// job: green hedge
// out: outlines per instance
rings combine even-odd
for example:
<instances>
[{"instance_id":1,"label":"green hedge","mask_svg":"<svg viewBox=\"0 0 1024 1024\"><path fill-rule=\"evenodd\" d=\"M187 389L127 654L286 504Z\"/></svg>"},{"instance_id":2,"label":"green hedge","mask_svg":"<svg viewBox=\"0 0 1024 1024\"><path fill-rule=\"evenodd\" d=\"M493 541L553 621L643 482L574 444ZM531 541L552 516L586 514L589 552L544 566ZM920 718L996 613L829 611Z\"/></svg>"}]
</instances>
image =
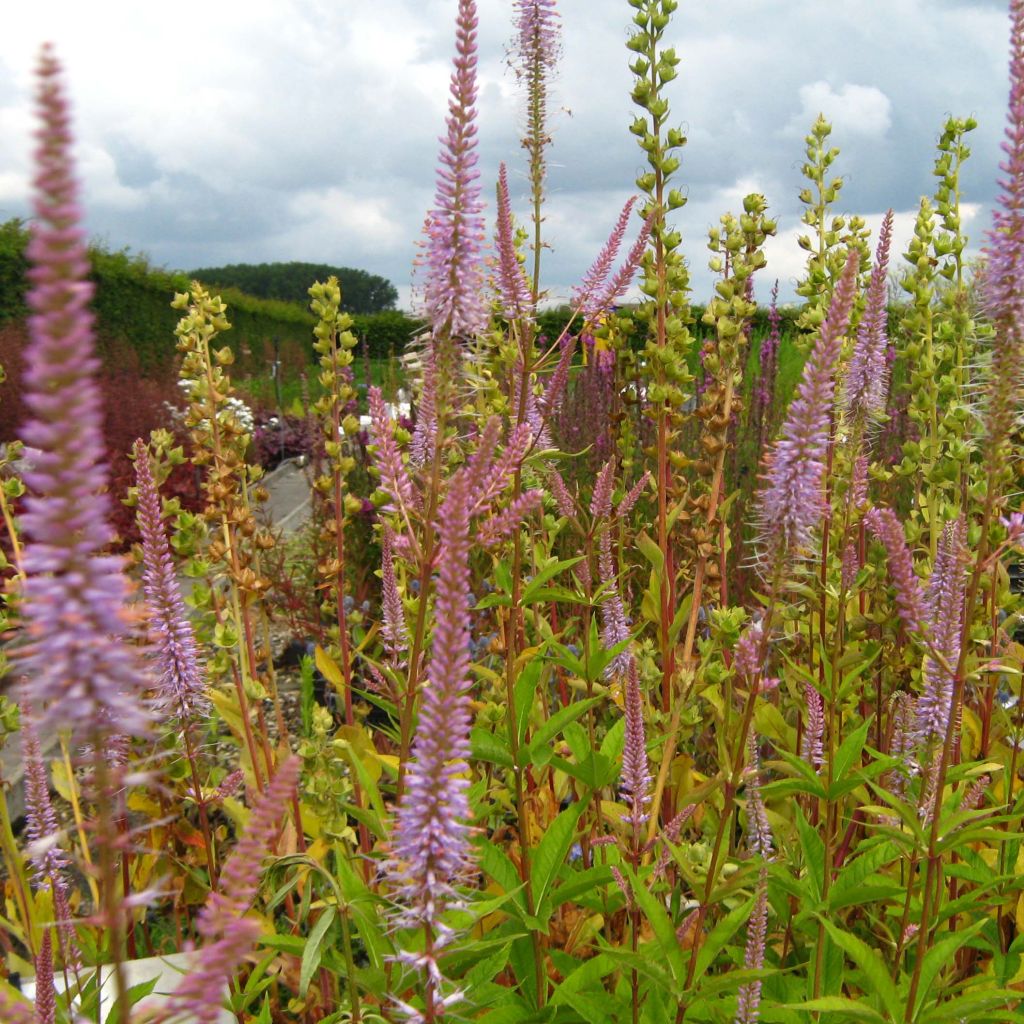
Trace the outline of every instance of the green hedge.
<instances>
[{"instance_id":1,"label":"green hedge","mask_svg":"<svg viewBox=\"0 0 1024 1024\"><path fill-rule=\"evenodd\" d=\"M186 275L152 267L144 257L123 251L111 252L95 246L89 250L96 293L93 303L100 327L101 351L109 355L124 341L132 346L144 371L157 372L169 368L175 356L174 329L180 314L169 306L174 293L186 290L190 281ZM312 365L312 314L298 303L261 299L230 288L221 290L233 328L224 339L235 350L238 375L260 375L268 370L276 350L288 376ZM21 221L13 220L0 224L0 323L25 316L27 226ZM409 341L424 329L425 321L392 310L354 315L352 331L367 348L375 361L402 352ZM570 310L565 306L543 311L538 316L538 331L549 338L557 338L570 319ZM757 339L768 332L767 310L762 308L755 314L753 334ZM700 339L710 331L701 322L703 307L693 306L693 332ZM794 310L781 310L783 335L792 334ZM635 348L644 344L639 332L629 342Z\"/></svg>"}]
</instances>

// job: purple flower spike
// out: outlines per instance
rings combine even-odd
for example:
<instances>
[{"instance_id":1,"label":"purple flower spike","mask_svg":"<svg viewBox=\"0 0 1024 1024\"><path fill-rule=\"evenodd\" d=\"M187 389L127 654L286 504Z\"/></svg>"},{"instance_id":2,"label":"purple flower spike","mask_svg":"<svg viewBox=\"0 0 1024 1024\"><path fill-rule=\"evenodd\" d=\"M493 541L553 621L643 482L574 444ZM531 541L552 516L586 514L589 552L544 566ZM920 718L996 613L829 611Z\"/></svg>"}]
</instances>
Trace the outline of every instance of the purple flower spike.
<instances>
[{"instance_id":1,"label":"purple flower spike","mask_svg":"<svg viewBox=\"0 0 1024 1024\"><path fill-rule=\"evenodd\" d=\"M882 542L886 549L889 573L895 588L899 615L908 629L922 637L929 634L929 615L920 581L914 570L911 555L907 547L903 528L892 509L877 507L870 510L865 517L865 523L872 534Z\"/></svg>"},{"instance_id":2,"label":"purple flower spike","mask_svg":"<svg viewBox=\"0 0 1024 1024\"><path fill-rule=\"evenodd\" d=\"M821 514L823 502L822 488L830 435L830 422L835 385L834 374L848 325L856 289L859 255L852 249L834 293L828 315L821 327L818 339L806 363L796 397L791 404L779 439L766 459L764 484L757 499L763 534L763 566L770 572L777 571L786 555L796 555L808 547Z\"/></svg>"},{"instance_id":3,"label":"purple flower spike","mask_svg":"<svg viewBox=\"0 0 1024 1024\"><path fill-rule=\"evenodd\" d=\"M998 199L999 208L993 214L993 225L984 248L988 263L984 273L984 292L987 305L1002 331L1012 333L1012 343L1019 344L1024 338L1024 215L1024 1L1010 0L1011 28L1010 89L1007 122L1002 147L1006 159L999 166L1005 176L1000 183L1002 192Z\"/></svg>"},{"instance_id":4,"label":"purple flower spike","mask_svg":"<svg viewBox=\"0 0 1024 1024\"><path fill-rule=\"evenodd\" d=\"M639 837L643 824L647 821L646 807L650 798L649 789L651 781L646 745L642 697L640 689L636 659L629 656L626 676L625 697L625 736L620 784L623 796L627 798L630 810L628 817L635 837Z\"/></svg>"},{"instance_id":5,"label":"purple flower spike","mask_svg":"<svg viewBox=\"0 0 1024 1024\"><path fill-rule=\"evenodd\" d=\"M610 236L584 277L581 285L574 290L572 304L575 309L579 310L585 321L592 323L596 317L596 307L597 297L604 287L622 244L629 219L636 201L636 197L630 197L624 206Z\"/></svg>"},{"instance_id":6,"label":"purple flower spike","mask_svg":"<svg viewBox=\"0 0 1024 1024\"><path fill-rule=\"evenodd\" d=\"M751 850L765 860L771 860L774 852L773 837L761 791L760 769L761 770L757 736L751 731L748 740L749 764L747 774L747 839Z\"/></svg>"},{"instance_id":7,"label":"purple flower spike","mask_svg":"<svg viewBox=\"0 0 1024 1024\"><path fill-rule=\"evenodd\" d=\"M404 611L396 580L394 564L394 532L385 524L383 532L382 553L382 598L383 620L382 632L385 647L394 665L401 664L402 656L407 648L407 631Z\"/></svg>"},{"instance_id":8,"label":"purple flower spike","mask_svg":"<svg viewBox=\"0 0 1024 1024\"><path fill-rule=\"evenodd\" d=\"M370 387L368 394L368 405L371 422L371 439L376 448L374 463L380 474L381 488L387 492L399 512L406 514L417 506L417 495L393 434L393 423L385 405L380 387Z\"/></svg>"},{"instance_id":9,"label":"purple flower spike","mask_svg":"<svg viewBox=\"0 0 1024 1024\"><path fill-rule=\"evenodd\" d=\"M47 928L43 933L39 954L35 957L36 973L36 988L35 992L36 1014L36 1024L55 1024L56 1014L56 993L54 985L54 972L52 942L50 932Z\"/></svg>"},{"instance_id":10,"label":"purple flower spike","mask_svg":"<svg viewBox=\"0 0 1024 1024\"><path fill-rule=\"evenodd\" d=\"M156 638L156 658L159 669L157 688L158 706L163 715L177 717L183 726L209 713L209 703L200 669L195 639L176 577L162 517L161 504L145 443L137 439L134 449L138 498L137 516L143 543L143 586L152 630Z\"/></svg>"},{"instance_id":11,"label":"purple flower spike","mask_svg":"<svg viewBox=\"0 0 1024 1024\"><path fill-rule=\"evenodd\" d=\"M825 723L823 699L813 684L806 682L805 687L805 692L807 711L805 726L801 744L801 755L808 764L817 771L822 765L824 760L823 753L823 743Z\"/></svg>"},{"instance_id":12,"label":"purple flower spike","mask_svg":"<svg viewBox=\"0 0 1024 1024\"><path fill-rule=\"evenodd\" d=\"M515 0L514 7L518 32L518 54L523 67L523 73L528 73L533 68L554 70L560 55L559 17L554 0Z\"/></svg>"},{"instance_id":13,"label":"purple flower spike","mask_svg":"<svg viewBox=\"0 0 1024 1024\"><path fill-rule=\"evenodd\" d=\"M754 905L748 925L747 939L744 957L744 970L761 970L764 966L767 933L768 883L767 869L763 866L759 875L758 887ZM740 987L737 1000L737 1013L734 1024L756 1024L759 1018L759 1010L762 984L759 979L744 984Z\"/></svg>"},{"instance_id":14,"label":"purple flower spike","mask_svg":"<svg viewBox=\"0 0 1024 1024\"><path fill-rule=\"evenodd\" d=\"M857 339L847 372L845 387L845 411L851 422L863 424L884 414L886 405L888 378L886 351L888 346L886 296L888 263L894 212L890 209L885 216L880 231L874 264L867 292L866 307L857 331Z\"/></svg>"},{"instance_id":15,"label":"purple flower spike","mask_svg":"<svg viewBox=\"0 0 1024 1024\"><path fill-rule=\"evenodd\" d=\"M258 920L246 916L258 890L261 862L273 844L280 819L293 796L300 760L293 756L281 765L267 787L255 800L245 831L225 865L220 877L220 890L210 895L199 917L198 932L205 942L194 966L170 999L168 1008L173 1019L177 1015L191 1015L197 1024L216 1024L220 1017L228 980L261 933L262 927Z\"/></svg>"},{"instance_id":16,"label":"purple flower spike","mask_svg":"<svg viewBox=\"0 0 1024 1024\"><path fill-rule=\"evenodd\" d=\"M398 897L404 907L398 922L405 927L428 927L435 951L452 937L440 919L446 906L457 900L454 887L470 864L468 781L462 777L470 754L469 735L471 716L468 693L470 685L469 549L469 497L466 472L460 471L453 477L438 516L440 550L432 650L427 669L410 767L397 816L392 872L399 886ZM441 978L436 960L429 951L414 961L425 970L429 994L439 997Z\"/></svg>"},{"instance_id":17,"label":"purple flower spike","mask_svg":"<svg viewBox=\"0 0 1024 1024\"><path fill-rule=\"evenodd\" d=\"M504 315L510 320L520 319L531 310L532 300L530 289L517 256L513 231L506 165L500 163L497 191L498 204L497 221L497 239L499 259L498 280Z\"/></svg>"},{"instance_id":18,"label":"purple flower spike","mask_svg":"<svg viewBox=\"0 0 1024 1024\"><path fill-rule=\"evenodd\" d=\"M927 596L934 648L954 669L960 657L960 638L963 618L966 527L962 517L946 524L939 542ZM944 739L951 710L954 682L952 674L930 656L925 664L925 685L917 704L916 732L920 740Z\"/></svg>"},{"instance_id":19,"label":"purple flower spike","mask_svg":"<svg viewBox=\"0 0 1024 1024\"><path fill-rule=\"evenodd\" d=\"M778 351L781 339L780 325L781 321L777 303L778 293L778 279L773 285L768 313L770 328L768 335L762 341L759 352L759 374L755 394L755 410L757 419L763 422L767 417L774 403Z\"/></svg>"},{"instance_id":20,"label":"purple flower spike","mask_svg":"<svg viewBox=\"0 0 1024 1024\"><path fill-rule=\"evenodd\" d=\"M125 613L127 586L122 558L99 555L113 540L109 517L100 395L93 377L98 365L94 352L93 319L88 307L92 292L71 164L69 118L58 65L49 48L44 48L39 65L38 109L42 124L36 153L35 218L29 248L29 342L25 351L24 400L31 417L20 435L33 452L34 468L24 476L30 492L22 520L26 541L23 564L26 574L22 612L27 640L21 666L31 701L41 707L48 727L68 727L78 737L92 740L113 734L143 735L150 721L140 697L147 684L138 660L126 643L130 630Z\"/></svg>"},{"instance_id":21,"label":"purple flower spike","mask_svg":"<svg viewBox=\"0 0 1024 1024\"><path fill-rule=\"evenodd\" d=\"M427 218L427 269L424 300L435 337L468 338L481 333L488 327L489 316L484 289L484 266L481 254L485 230L479 184L476 117L477 13L475 0L460 0L456 26L456 53L447 120L447 138L442 139L434 207Z\"/></svg>"}]
</instances>

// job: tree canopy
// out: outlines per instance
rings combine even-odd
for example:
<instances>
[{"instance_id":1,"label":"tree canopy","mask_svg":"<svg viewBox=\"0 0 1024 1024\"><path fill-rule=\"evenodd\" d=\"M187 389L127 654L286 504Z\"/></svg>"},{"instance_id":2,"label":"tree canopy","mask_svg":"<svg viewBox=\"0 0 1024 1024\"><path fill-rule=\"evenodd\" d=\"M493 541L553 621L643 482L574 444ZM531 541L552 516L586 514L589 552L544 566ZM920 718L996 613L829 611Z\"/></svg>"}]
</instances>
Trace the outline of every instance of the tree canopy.
<instances>
[{"instance_id":1,"label":"tree canopy","mask_svg":"<svg viewBox=\"0 0 1024 1024\"><path fill-rule=\"evenodd\" d=\"M398 297L397 291L390 281L362 270L303 262L276 262L257 264L237 264L211 268L202 268L191 271L189 275L209 286L233 287L260 298L309 303L308 288L316 281L324 281L332 275L338 278L342 292L342 308L351 313L373 313L394 308Z\"/></svg>"}]
</instances>

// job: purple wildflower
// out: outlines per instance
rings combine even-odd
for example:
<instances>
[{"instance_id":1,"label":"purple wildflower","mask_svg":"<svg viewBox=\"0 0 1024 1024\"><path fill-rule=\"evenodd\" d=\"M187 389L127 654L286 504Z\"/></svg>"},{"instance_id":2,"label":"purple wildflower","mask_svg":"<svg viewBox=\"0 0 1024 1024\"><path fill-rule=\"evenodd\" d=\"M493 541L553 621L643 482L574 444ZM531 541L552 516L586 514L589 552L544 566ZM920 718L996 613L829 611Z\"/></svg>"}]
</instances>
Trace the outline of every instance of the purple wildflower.
<instances>
[{"instance_id":1,"label":"purple wildflower","mask_svg":"<svg viewBox=\"0 0 1024 1024\"><path fill-rule=\"evenodd\" d=\"M484 268L481 253L484 236L483 204L480 198L476 120L477 14L475 0L459 0L456 28L456 53L447 120L447 138L442 140L434 207L428 217L427 240L427 270L424 299L435 337L467 338L482 333L487 327L489 317L484 290Z\"/></svg>"},{"instance_id":2,"label":"purple wildflower","mask_svg":"<svg viewBox=\"0 0 1024 1024\"><path fill-rule=\"evenodd\" d=\"M27 445L36 450L33 470L24 474L29 490L22 522L26 539L23 564L26 575L22 613L27 643L22 652L22 671L29 679L30 694L50 727L67 727L78 735L145 734L150 719L139 697L146 684L134 651L126 644L130 629L125 615L127 588L122 558L99 555L114 538L108 519L100 395L93 377L98 365L94 352L93 320L88 305L92 292L71 164L69 117L60 79L60 67L48 47L43 49L39 66L38 108L42 123L36 155L35 218L29 248L29 342L25 353L24 400L32 418L20 433Z\"/></svg>"},{"instance_id":3,"label":"purple wildflower","mask_svg":"<svg viewBox=\"0 0 1024 1024\"><path fill-rule=\"evenodd\" d=\"M768 334L761 343L759 351L759 374L755 394L755 415L760 422L765 423L774 403L778 351L781 339L780 326L781 319L777 305L778 289L779 285L776 279L771 292L771 298L768 314L770 329Z\"/></svg>"},{"instance_id":4,"label":"purple wildflower","mask_svg":"<svg viewBox=\"0 0 1024 1024\"><path fill-rule=\"evenodd\" d=\"M593 263L583 278L582 283L573 292L572 306L582 314L585 322L593 323L600 311L595 311L597 296L604 287L622 243L632 210L636 201L636 197L630 197L624 206L609 238Z\"/></svg>"},{"instance_id":5,"label":"purple wildflower","mask_svg":"<svg viewBox=\"0 0 1024 1024\"><path fill-rule=\"evenodd\" d=\"M521 526L525 518L542 505L544 492L538 489L524 492L510 503L508 508L485 519L480 523L476 536L476 542L482 547L491 547L510 535Z\"/></svg>"},{"instance_id":6,"label":"purple wildflower","mask_svg":"<svg viewBox=\"0 0 1024 1024\"><path fill-rule=\"evenodd\" d=\"M765 460L765 483L757 498L763 530L764 564L771 571L777 571L787 554L794 555L808 547L823 506L822 486L830 434L830 422L834 392L834 372L848 324L856 289L859 255L852 249L834 292L829 312L806 364L796 397L791 404L779 439Z\"/></svg>"},{"instance_id":7,"label":"purple wildflower","mask_svg":"<svg viewBox=\"0 0 1024 1024\"><path fill-rule=\"evenodd\" d=\"M137 439L134 450L138 499L137 517L142 538L143 558L143 586L152 629L157 637L156 651L159 668L157 695L159 709L167 716L175 716L184 725L208 713L209 705L199 665L196 643L177 581L163 522L159 495L144 442Z\"/></svg>"},{"instance_id":8,"label":"purple wildflower","mask_svg":"<svg viewBox=\"0 0 1024 1024\"><path fill-rule=\"evenodd\" d=\"M734 651L734 666L737 673L749 680L754 680L761 670L761 648L763 641L763 624L761 620L751 621L749 626L739 635Z\"/></svg>"},{"instance_id":9,"label":"purple wildflower","mask_svg":"<svg viewBox=\"0 0 1024 1024\"><path fill-rule=\"evenodd\" d=\"M880 230L875 259L868 287L865 310L857 330L857 338L847 372L845 386L845 411L851 422L862 425L885 414L888 374L886 351L888 346L886 296L888 263L894 212L890 209L885 216Z\"/></svg>"},{"instance_id":10,"label":"purple wildflower","mask_svg":"<svg viewBox=\"0 0 1024 1024\"><path fill-rule=\"evenodd\" d=\"M607 312L625 295L639 266L647 246L657 213L653 210L650 215L644 222L633 245L627 254L624 261L618 270L608 281L603 289L590 305L590 315L595 319Z\"/></svg>"},{"instance_id":11,"label":"purple wildflower","mask_svg":"<svg viewBox=\"0 0 1024 1024\"><path fill-rule=\"evenodd\" d=\"M860 559L857 545L855 541L848 539L843 545L841 557L841 577L840 584L843 591L848 592L853 588L860 568Z\"/></svg>"},{"instance_id":12,"label":"purple wildflower","mask_svg":"<svg viewBox=\"0 0 1024 1024\"><path fill-rule=\"evenodd\" d=\"M56 1017L56 994L54 984L54 972L52 942L49 929L44 929L39 952L35 958L36 974L35 1000L36 1024L54 1024Z\"/></svg>"},{"instance_id":13,"label":"purple wildflower","mask_svg":"<svg viewBox=\"0 0 1024 1024\"><path fill-rule=\"evenodd\" d=\"M572 360L575 350L576 341L575 337L564 337L560 344L561 350L559 360L554 371L551 375L540 401L540 409L545 420L550 419L559 409L567 384Z\"/></svg>"},{"instance_id":14,"label":"purple wildflower","mask_svg":"<svg viewBox=\"0 0 1024 1024\"><path fill-rule=\"evenodd\" d=\"M600 471L594 485L592 494L590 510L592 515L595 519L605 519L610 516L612 505L612 496L614 488L614 457L608 459Z\"/></svg>"},{"instance_id":15,"label":"purple wildflower","mask_svg":"<svg viewBox=\"0 0 1024 1024\"><path fill-rule=\"evenodd\" d=\"M824 704L821 696L812 683L808 682L804 684L807 709L807 713L804 731L801 744L801 755L808 764L817 771L823 764L824 710Z\"/></svg>"},{"instance_id":16,"label":"purple wildflower","mask_svg":"<svg viewBox=\"0 0 1024 1024\"><path fill-rule=\"evenodd\" d=\"M765 860L771 860L774 852L773 837L761 792L760 773L760 759L756 734L751 732L748 738L748 747L749 765L747 771L747 836L750 849Z\"/></svg>"},{"instance_id":17,"label":"purple wildflower","mask_svg":"<svg viewBox=\"0 0 1024 1024\"><path fill-rule=\"evenodd\" d=\"M620 518L628 515L633 508L646 487L649 477L649 472L645 471L640 478L621 500L616 508L616 516Z\"/></svg>"},{"instance_id":18,"label":"purple wildflower","mask_svg":"<svg viewBox=\"0 0 1024 1024\"><path fill-rule=\"evenodd\" d=\"M385 647L394 664L398 664L407 646L407 633L404 612L396 581L394 563L394 533L386 524L383 529L382 552L382 598L383 620L382 632Z\"/></svg>"},{"instance_id":19,"label":"purple wildflower","mask_svg":"<svg viewBox=\"0 0 1024 1024\"><path fill-rule=\"evenodd\" d=\"M515 0L514 5L518 33L517 52L521 65L520 74L530 74L536 69L554 70L560 55L558 16L555 0Z\"/></svg>"},{"instance_id":20,"label":"purple wildflower","mask_svg":"<svg viewBox=\"0 0 1024 1024\"><path fill-rule=\"evenodd\" d=\"M381 486L390 496L398 511L406 514L417 506L417 496L393 434L393 424L386 408L380 388L371 386L368 393L368 404L371 421L371 438L376 448L374 463L380 474Z\"/></svg>"},{"instance_id":21,"label":"purple wildflower","mask_svg":"<svg viewBox=\"0 0 1024 1024\"><path fill-rule=\"evenodd\" d=\"M437 409L436 364L433 346L430 346L423 358L422 382L417 410L416 424L410 444L410 464L414 467L421 467L427 462L429 453L432 449L436 439L437 427Z\"/></svg>"},{"instance_id":22,"label":"purple wildflower","mask_svg":"<svg viewBox=\"0 0 1024 1024\"><path fill-rule=\"evenodd\" d=\"M470 684L469 562L469 496L466 472L458 472L452 479L438 517L440 548L433 641L406 787L397 813L393 869L405 909L399 921L407 927L426 926L434 943L413 961L426 972L429 999L439 991L441 978L432 950L445 943L451 934L441 921L442 910L456 898L453 886L470 863L468 781L461 777L470 754L469 743L470 711L468 695Z\"/></svg>"},{"instance_id":23,"label":"purple wildflower","mask_svg":"<svg viewBox=\"0 0 1024 1024\"><path fill-rule=\"evenodd\" d=\"M505 317L510 320L521 319L532 307L532 297L516 252L510 205L506 166L500 163L497 190L497 245L499 257L498 272L498 282Z\"/></svg>"},{"instance_id":24,"label":"purple wildflower","mask_svg":"<svg viewBox=\"0 0 1024 1024\"><path fill-rule=\"evenodd\" d=\"M922 636L928 636L929 615L920 581L914 570L910 552L907 547L903 528L892 509L877 507L870 510L865 517L865 522L869 530L882 542L886 549L889 573L895 587L898 612L908 630Z\"/></svg>"},{"instance_id":25,"label":"purple wildflower","mask_svg":"<svg viewBox=\"0 0 1024 1024\"><path fill-rule=\"evenodd\" d=\"M651 778L646 747L642 697L640 689L636 659L629 656L625 689L625 735L620 782L622 794L628 801L630 810L627 819L632 827L634 840L638 841L642 827L647 819L646 806L650 799L649 790Z\"/></svg>"},{"instance_id":26,"label":"purple wildflower","mask_svg":"<svg viewBox=\"0 0 1024 1024\"><path fill-rule=\"evenodd\" d=\"M574 499L570 493L564 480L554 467L549 467L548 470L550 487L560 514L570 519L575 516L576 511Z\"/></svg>"},{"instance_id":27,"label":"purple wildflower","mask_svg":"<svg viewBox=\"0 0 1024 1024\"><path fill-rule=\"evenodd\" d=\"M966 539L965 523L962 517L945 525L939 542L932 574L929 582L927 598L929 615L932 626L931 637L934 650L954 669L959 659L964 597L964 546ZM932 657L928 657L925 666L925 685L917 703L917 735L923 742L931 738L944 739L951 709L954 681L952 674Z\"/></svg>"},{"instance_id":28,"label":"purple wildflower","mask_svg":"<svg viewBox=\"0 0 1024 1024\"><path fill-rule=\"evenodd\" d=\"M984 276L985 299L1000 330L1011 335L1007 340L1013 346L1020 343L1024 334L1024 1L1010 0L1011 25L1010 88L1007 122L1002 148L1006 158L999 167L1006 176L1000 183L1001 191L984 251L988 261Z\"/></svg>"},{"instance_id":29,"label":"purple wildflower","mask_svg":"<svg viewBox=\"0 0 1024 1024\"><path fill-rule=\"evenodd\" d=\"M768 883L767 868L762 866L759 876L757 892L753 909L749 920L744 958L744 970L763 970L766 948L768 900ZM759 1011L762 984L760 980L754 980L743 984L739 989L735 1024L755 1024L759 1018Z\"/></svg>"},{"instance_id":30,"label":"purple wildflower","mask_svg":"<svg viewBox=\"0 0 1024 1024\"><path fill-rule=\"evenodd\" d=\"M978 808L981 804L991 780L987 774L983 774L974 781L965 793L960 806L960 810L973 810Z\"/></svg>"},{"instance_id":31,"label":"purple wildflower","mask_svg":"<svg viewBox=\"0 0 1024 1024\"><path fill-rule=\"evenodd\" d=\"M299 758L292 756L281 765L265 790L256 797L244 833L221 871L219 891L210 894L198 920L197 930L205 941L193 967L169 1000L170 1014L192 1014L197 1024L215 1024L219 1017L228 979L262 932L260 921L246 916L258 889L261 862L273 844L279 821L292 798L299 768Z\"/></svg>"}]
</instances>

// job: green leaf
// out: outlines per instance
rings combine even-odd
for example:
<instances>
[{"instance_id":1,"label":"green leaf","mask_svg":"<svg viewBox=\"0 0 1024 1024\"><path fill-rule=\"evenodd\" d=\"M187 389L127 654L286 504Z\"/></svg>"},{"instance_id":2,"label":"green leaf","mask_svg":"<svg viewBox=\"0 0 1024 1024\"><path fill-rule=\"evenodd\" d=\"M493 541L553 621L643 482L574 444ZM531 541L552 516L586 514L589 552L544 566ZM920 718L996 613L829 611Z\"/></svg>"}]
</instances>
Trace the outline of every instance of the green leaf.
<instances>
[{"instance_id":1,"label":"green leaf","mask_svg":"<svg viewBox=\"0 0 1024 1024\"><path fill-rule=\"evenodd\" d=\"M311 979L320 965L324 944L328 933L336 918L337 910L333 907L327 907L316 922L307 939L301 961L299 981L299 994L302 999L306 997Z\"/></svg>"},{"instance_id":2,"label":"green leaf","mask_svg":"<svg viewBox=\"0 0 1024 1024\"><path fill-rule=\"evenodd\" d=\"M686 975L686 970L682 953L675 929L663 905L649 890L646 880L640 880L635 872L623 865L632 890L635 902L647 920L653 932L663 958L681 991Z\"/></svg>"},{"instance_id":3,"label":"green leaf","mask_svg":"<svg viewBox=\"0 0 1024 1024\"><path fill-rule=\"evenodd\" d=\"M568 724L577 720L591 708L601 702L602 698L595 697L586 699L568 705L558 711L553 715L535 731L531 741L531 749L547 744L563 731Z\"/></svg>"},{"instance_id":4,"label":"green leaf","mask_svg":"<svg viewBox=\"0 0 1024 1024\"><path fill-rule=\"evenodd\" d=\"M518 743L522 745L536 692L544 666L543 660L539 657L534 657L525 665L516 681L514 689L514 700Z\"/></svg>"},{"instance_id":5,"label":"green leaf","mask_svg":"<svg viewBox=\"0 0 1024 1024\"><path fill-rule=\"evenodd\" d=\"M577 823L586 805L586 801L575 801L551 823L533 854L531 869L532 888L537 915L543 920L551 914L551 909L544 906L547 896L557 874L564 863L574 840Z\"/></svg>"},{"instance_id":6,"label":"green leaf","mask_svg":"<svg viewBox=\"0 0 1024 1024\"><path fill-rule=\"evenodd\" d=\"M507 768L512 767L513 761L507 743L503 738L483 727L476 727L470 733L471 755L476 760L488 762Z\"/></svg>"},{"instance_id":7,"label":"green leaf","mask_svg":"<svg viewBox=\"0 0 1024 1024\"><path fill-rule=\"evenodd\" d=\"M885 1018L874 1009L855 1000L839 996L827 996L798 1003L786 1004L781 1008L812 1012L831 1013L842 1013L848 1018L876 1022L884 1022Z\"/></svg>"},{"instance_id":8,"label":"green leaf","mask_svg":"<svg viewBox=\"0 0 1024 1024\"><path fill-rule=\"evenodd\" d=\"M970 927L932 943L924 957L921 966L919 987L914 1011L915 1017L919 1014L923 1005L929 994L935 978L946 965L955 966L955 957L958 950L969 941L988 923L983 918ZM942 989L938 994L941 1000Z\"/></svg>"},{"instance_id":9,"label":"green leaf","mask_svg":"<svg viewBox=\"0 0 1024 1024\"><path fill-rule=\"evenodd\" d=\"M797 829L808 875L816 901L820 902L823 890L824 880L824 863L825 855L824 844L818 832L809 825L801 809L798 805L795 809Z\"/></svg>"},{"instance_id":10,"label":"green leaf","mask_svg":"<svg viewBox=\"0 0 1024 1024\"><path fill-rule=\"evenodd\" d=\"M700 948L694 974L694 981L702 977L719 953L736 933L742 924L747 921L755 901L751 899L737 907L717 923Z\"/></svg>"},{"instance_id":11,"label":"green leaf","mask_svg":"<svg viewBox=\"0 0 1024 1024\"><path fill-rule=\"evenodd\" d=\"M152 993L160 979L158 976L149 980L130 987L124 992L123 996L114 1003L106 1017L107 1024L130 1019L130 1009L143 999Z\"/></svg>"},{"instance_id":12,"label":"green leaf","mask_svg":"<svg viewBox=\"0 0 1024 1024\"><path fill-rule=\"evenodd\" d=\"M834 763L833 777L836 781L845 779L854 760L859 757L863 749L871 723L871 719L867 719L853 732L845 739L836 753Z\"/></svg>"},{"instance_id":13,"label":"green leaf","mask_svg":"<svg viewBox=\"0 0 1024 1024\"><path fill-rule=\"evenodd\" d=\"M522 605L528 605L534 600L537 594L545 585L549 581L566 569L571 567L581 561L583 556L579 556L570 559L560 560L537 571L523 591L521 601ZM575 599L575 595L571 596Z\"/></svg>"},{"instance_id":14,"label":"green leaf","mask_svg":"<svg viewBox=\"0 0 1024 1024\"><path fill-rule=\"evenodd\" d=\"M878 951L868 946L863 940L851 933L843 931L824 918L820 918L834 943L854 961L863 974L868 986L881 1001L890 1018L895 1022L901 1019L905 1009L905 1004L890 976L889 970Z\"/></svg>"},{"instance_id":15,"label":"green leaf","mask_svg":"<svg viewBox=\"0 0 1024 1024\"><path fill-rule=\"evenodd\" d=\"M604 757L617 764L621 761L624 745L625 716L620 716L608 731L601 744L600 752Z\"/></svg>"},{"instance_id":16,"label":"green leaf","mask_svg":"<svg viewBox=\"0 0 1024 1024\"><path fill-rule=\"evenodd\" d=\"M522 882L518 870L502 848L487 839L482 839L476 844L479 851L479 863L485 874L500 886L505 893L515 893L521 888ZM525 909L521 894L517 894L517 902Z\"/></svg>"}]
</instances>

